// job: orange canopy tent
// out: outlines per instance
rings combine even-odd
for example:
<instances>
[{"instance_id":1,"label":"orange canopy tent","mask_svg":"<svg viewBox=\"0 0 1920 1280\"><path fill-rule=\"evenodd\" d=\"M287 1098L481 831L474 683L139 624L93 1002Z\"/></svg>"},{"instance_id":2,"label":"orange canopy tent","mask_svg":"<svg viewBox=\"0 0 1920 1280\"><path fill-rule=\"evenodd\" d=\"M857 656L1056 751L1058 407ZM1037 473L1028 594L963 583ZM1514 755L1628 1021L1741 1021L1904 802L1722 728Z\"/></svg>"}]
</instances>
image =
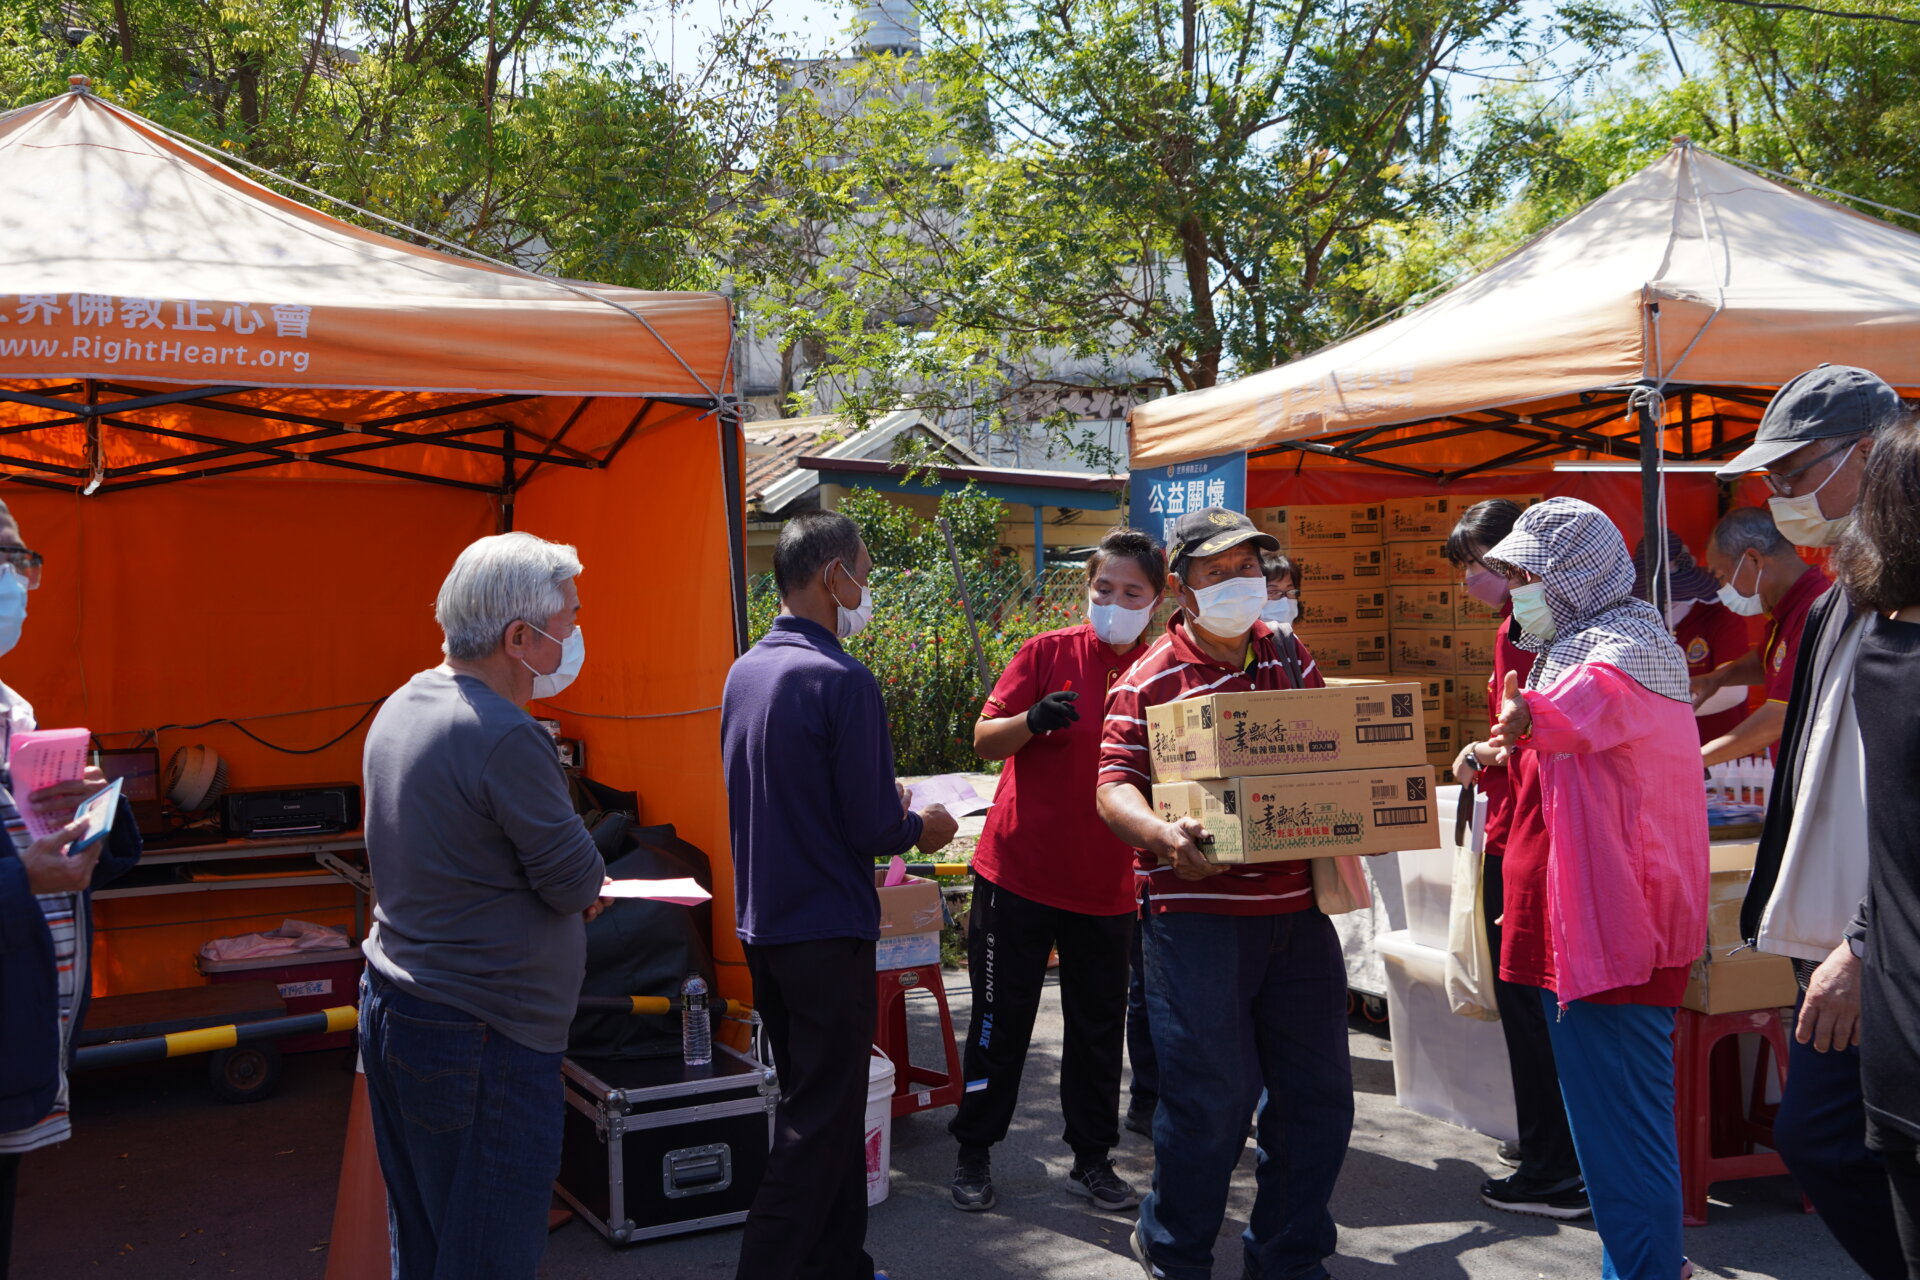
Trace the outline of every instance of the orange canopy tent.
<instances>
[{"instance_id":1,"label":"orange canopy tent","mask_svg":"<svg viewBox=\"0 0 1920 1280\"><path fill-rule=\"evenodd\" d=\"M1556 461L1641 463L1643 499L1657 492L1661 465L1725 459L1747 444L1773 389L1821 361L1864 365L1911 394L1920 388L1920 236L1757 175L1679 140L1663 158L1502 260L1407 314L1295 361L1221 386L1147 402L1131 413L1132 463L1153 466L1248 450L1250 502L1354 501L1398 493L1515 491L1517 472L1528 491L1565 492L1574 486L1548 474Z\"/></svg>"},{"instance_id":2,"label":"orange canopy tent","mask_svg":"<svg viewBox=\"0 0 1920 1280\"><path fill-rule=\"evenodd\" d=\"M642 822L671 824L714 859L717 917L733 918L716 710L725 673L745 639L741 438L732 386L730 305L718 295L654 293L550 279L380 236L283 197L81 87L0 117L0 397L0 491L48 568L21 645L4 659L4 679L35 703L43 726L86 725L108 746L208 744L225 756L237 787L357 780L363 724L373 702L438 658L432 599L455 554L475 537L515 527L579 547L589 662L556 706L535 705L586 743L591 775L641 794ZM350 920L344 885L122 897L100 903L96 991L127 992L190 984L199 943L296 917ZM718 944L728 994L747 995L737 942L724 926Z\"/></svg>"}]
</instances>

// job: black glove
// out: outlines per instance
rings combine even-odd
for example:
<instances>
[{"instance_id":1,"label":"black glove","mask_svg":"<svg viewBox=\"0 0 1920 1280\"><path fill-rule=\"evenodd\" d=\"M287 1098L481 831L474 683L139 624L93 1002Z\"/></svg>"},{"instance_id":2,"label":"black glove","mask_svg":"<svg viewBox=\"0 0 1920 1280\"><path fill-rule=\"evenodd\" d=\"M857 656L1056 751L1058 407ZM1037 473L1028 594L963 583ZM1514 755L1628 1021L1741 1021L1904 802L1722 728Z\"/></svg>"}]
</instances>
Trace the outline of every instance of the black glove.
<instances>
[{"instance_id":1,"label":"black glove","mask_svg":"<svg viewBox=\"0 0 1920 1280\"><path fill-rule=\"evenodd\" d=\"M1079 720L1079 714L1073 705L1079 695L1076 691L1064 690L1049 694L1029 708L1026 714L1026 722L1030 731L1036 734L1044 733L1059 729Z\"/></svg>"}]
</instances>

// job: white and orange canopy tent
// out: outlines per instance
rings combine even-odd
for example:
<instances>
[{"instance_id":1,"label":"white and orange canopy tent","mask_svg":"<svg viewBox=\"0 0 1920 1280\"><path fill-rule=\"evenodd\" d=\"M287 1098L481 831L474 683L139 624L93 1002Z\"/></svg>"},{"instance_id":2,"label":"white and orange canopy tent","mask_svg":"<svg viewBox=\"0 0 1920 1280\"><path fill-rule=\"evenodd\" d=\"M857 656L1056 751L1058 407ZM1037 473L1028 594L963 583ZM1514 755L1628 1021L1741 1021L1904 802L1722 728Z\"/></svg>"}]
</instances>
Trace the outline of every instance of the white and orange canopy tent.
<instances>
[{"instance_id":1,"label":"white and orange canopy tent","mask_svg":"<svg viewBox=\"0 0 1920 1280\"><path fill-rule=\"evenodd\" d=\"M1721 506L1709 477L1693 474L1665 484L1665 465L1728 459L1750 441L1766 403L1783 382L1824 361L1872 368L1910 398L1920 391L1920 235L1759 176L1680 140L1663 158L1490 267L1405 315L1283 366L1212 388L1149 401L1132 411L1132 464L1153 467L1241 450L1249 453L1249 505L1360 501L1414 493L1539 492L1585 497L1604 506L1632 537L1665 521L1698 547ZM1639 479L1557 469L1638 463Z\"/></svg>"},{"instance_id":2,"label":"white and orange canopy tent","mask_svg":"<svg viewBox=\"0 0 1920 1280\"><path fill-rule=\"evenodd\" d=\"M377 234L317 211L248 178L84 88L0 117L0 407L0 492L48 566L20 647L0 661L0 676L36 703L42 725L86 725L108 745L208 743L229 760L234 785L282 785L358 778L361 716L370 704L440 657L431 603L453 556L475 537L515 527L579 547L589 659L577 684L541 711L586 741L593 776L640 793L643 821L671 823L714 858L717 916L731 924L731 887L716 708L726 671L744 639L742 443L732 384L730 304L719 295L646 292L545 278ZM287 916L348 920L346 891L290 880L287 885L102 901L97 990L134 991L193 983L193 953L206 938L274 925ZM745 969L722 970L728 994L745 996ZM721 960L740 960L730 927L720 928Z\"/></svg>"}]
</instances>

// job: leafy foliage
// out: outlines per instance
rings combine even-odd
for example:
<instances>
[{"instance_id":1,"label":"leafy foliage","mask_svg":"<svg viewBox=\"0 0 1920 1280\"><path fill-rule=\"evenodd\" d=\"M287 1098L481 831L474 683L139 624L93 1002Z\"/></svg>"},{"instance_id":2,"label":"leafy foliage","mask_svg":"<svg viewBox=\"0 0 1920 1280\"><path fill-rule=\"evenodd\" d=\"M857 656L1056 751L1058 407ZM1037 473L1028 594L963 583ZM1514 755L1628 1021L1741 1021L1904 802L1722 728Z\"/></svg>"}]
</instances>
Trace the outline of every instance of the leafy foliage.
<instances>
[{"instance_id":1,"label":"leafy foliage","mask_svg":"<svg viewBox=\"0 0 1920 1280\"><path fill-rule=\"evenodd\" d=\"M614 34L634 6L625 0L69 0L0 0L0 106L19 105L64 91L69 74L88 74L97 93L240 159L259 164L398 222L552 272L647 288L712 284L716 259L703 251L726 212L732 165L771 109L773 55L738 24L722 35L705 77L676 79L648 57L638 36Z\"/></svg>"},{"instance_id":2,"label":"leafy foliage","mask_svg":"<svg viewBox=\"0 0 1920 1280\"><path fill-rule=\"evenodd\" d=\"M786 334L815 367L798 398L860 417L903 404L1066 424L1057 407L1084 388L1106 388L1118 406L1155 390L1196 388L1293 358L1380 309L1364 269L1388 251L1375 229L1482 207L1504 196L1503 135L1457 136L1446 70L1470 50L1513 50L1525 30L1517 0L927 0L917 7L930 44L919 60L875 56L811 69L807 93L790 95L760 171L770 197L758 207L758 234L775 256L753 272L762 325Z\"/></svg>"},{"instance_id":3,"label":"leafy foliage","mask_svg":"<svg viewBox=\"0 0 1920 1280\"><path fill-rule=\"evenodd\" d=\"M949 551L939 526L869 490L853 490L838 508L858 524L876 563L870 584L875 598L874 618L866 630L846 643L847 650L874 671L887 709L898 772L907 776L987 768L972 749L972 728L984 696ZM939 513L952 525L964 580L973 602L989 676L995 679L1027 637L1084 620L1083 577L1077 569L1060 570L1037 584L1016 561L1002 558L997 551L998 502L971 487L942 497ZM769 577L754 581L749 595L752 636L763 635L780 607Z\"/></svg>"}]
</instances>

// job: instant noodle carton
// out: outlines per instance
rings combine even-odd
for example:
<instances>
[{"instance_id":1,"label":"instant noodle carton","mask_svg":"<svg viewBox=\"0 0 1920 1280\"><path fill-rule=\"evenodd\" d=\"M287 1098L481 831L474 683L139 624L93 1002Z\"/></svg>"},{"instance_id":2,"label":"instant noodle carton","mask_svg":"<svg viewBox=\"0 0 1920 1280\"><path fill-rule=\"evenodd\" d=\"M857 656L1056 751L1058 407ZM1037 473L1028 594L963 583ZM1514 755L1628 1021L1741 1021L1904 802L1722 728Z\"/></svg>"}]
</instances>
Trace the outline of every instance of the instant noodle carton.
<instances>
[{"instance_id":1,"label":"instant noodle carton","mask_svg":"<svg viewBox=\"0 0 1920 1280\"><path fill-rule=\"evenodd\" d=\"M1416 765L1426 756L1427 721L1414 683L1206 695L1151 707L1147 713L1150 754L1157 782Z\"/></svg>"},{"instance_id":2,"label":"instant noodle carton","mask_svg":"<svg viewBox=\"0 0 1920 1280\"><path fill-rule=\"evenodd\" d=\"M1385 502L1385 537L1389 542L1396 539L1435 538L1443 542L1464 512L1475 504L1495 498L1506 498L1525 508L1541 501L1541 494L1449 494L1393 499Z\"/></svg>"},{"instance_id":3,"label":"instant noodle carton","mask_svg":"<svg viewBox=\"0 0 1920 1280\"><path fill-rule=\"evenodd\" d=\"M1290 553L1299 570L1299 584L1303 597L1324 588L1353 590L1385 588L1387 581L1387 552L1382 546L1365 547L1325 547L1303 548Z\"/></svg>"},{"instance_id":4,"label":"instant noodle carton","mask_svg":"<svg viewBox=\"0 0 1920 1280\"><path fill-rule=\"evenodd\" d=\"M1442 540L1419 540L1387 543L1387 581L1390 586L1432 586L1451 585L1458 572L1446 557Z\"/></svg>"},{"instance_id":5,"label":"instant noodle carton","mask_svg":"<svg viewBox=\"0 0 1920 1280\"><path fill-rule=\"evenodd\" d=\"M1458 596L1464 593L1456 584L1442 581L1410 585L1393 585L1388 588L1390 622L1393 627L1405 626L1451 628L1456 627L1459 614Z\"/></svg>"},{"instance_id":6,"label":"instant noodle carton","mask_svg":"<svg viewBox=\"0 0 1920 1280\"><path fill-rule=\"evenodd\" d=\"M1378 546L1383 543L1384 509L1382 503L1368 504L1314 505L1250 508L1247 514L1256 527L1276 537L1283 551L1309 547Z\"/></svg>"},{"instance_id":7,"label":"instant noodle carton","mask_svg":"<svg viewBox=\"0 0 1920 1280\"><path fill-rule=\"evenodd\" d=\"M1384 632L1388 626L1388 593L1385 588L1377 587L1372 589L1352 590L1343 588L1306 590L1301 593L1298 625L1302 630L1336 632Z\"/></svg>"},{"instance_id":8,"label":"instant noodle carton","mask_svg":"<svg viewBox=\"0 0 1920 1280\"><path fill-rule=\"evenodd\" d=\"M1390 635L1385 629L1368 631L1301 633L1323 678L1338 676L1386 676L1390 669Z\"/></svg>"},{"instance_id":9,"label":"instant noodle carton","mask_svg":"<svg viewBox=\"0 0 1920 1280\"><path fill-rule=\"evenodd\" d=\"M1433 768L1417 764L1401 767L1276 776L1166 782L1153 786L1154 807L1163 819L1198 818L1211 838L1201 846L1210 861L1223 864L1257 863L1327 856L1372 854L1439 847Z\"/></svg>"}]
</instances>

